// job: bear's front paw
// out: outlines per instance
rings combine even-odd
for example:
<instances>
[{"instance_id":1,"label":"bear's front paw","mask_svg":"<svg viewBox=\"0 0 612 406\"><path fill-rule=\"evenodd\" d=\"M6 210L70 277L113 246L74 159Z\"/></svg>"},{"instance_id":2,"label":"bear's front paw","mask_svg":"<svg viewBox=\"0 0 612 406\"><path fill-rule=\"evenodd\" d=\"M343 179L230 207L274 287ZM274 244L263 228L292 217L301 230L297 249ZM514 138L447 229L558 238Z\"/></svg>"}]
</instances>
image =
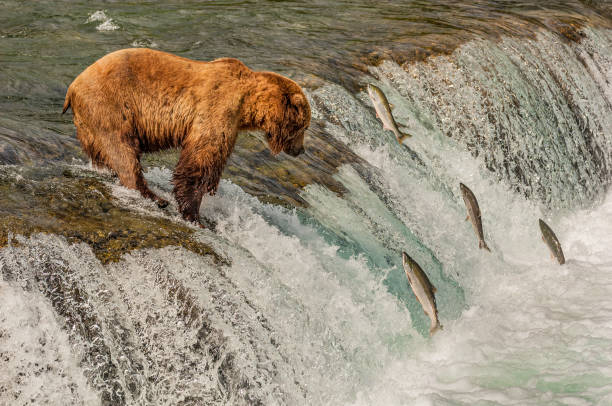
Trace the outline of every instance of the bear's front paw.
<instances>
[{"instance_id":1,"label":"bear's front paw","mask_svg":"<svg viewBox=\"0 0 612 406\"><path fill-rule=\"evenodd\" d=\"M206 228L205 224L203 224L200 220L200 216L190 211L186 212L183 212L182 215L183 219L188 222L192 223L202 228Z\"/></svg>"},{"instance_id":2,"label":"bear's front paw","mask_svg":"<svg viewBox=\"0 0 612 406\"><path fill-rule=\"evenodd\" d=\"M158 207L160 208L164 208L168 206L169 204L170 203L166 200L161 198L157 198L156 201Z\"/></svg>"},{"instance_id":3,"label":"bear's front paw","mask_svg":"<svg viewBox=\"0 0 612 406\"><path fill-rule=\"evenodd\" d=\"M199 222L200 227L205 228L207 228L213 230L216 228L217 224L214 220L209 219L201 217L200 217L198 222Z\"/></svg>"}]
</instances>

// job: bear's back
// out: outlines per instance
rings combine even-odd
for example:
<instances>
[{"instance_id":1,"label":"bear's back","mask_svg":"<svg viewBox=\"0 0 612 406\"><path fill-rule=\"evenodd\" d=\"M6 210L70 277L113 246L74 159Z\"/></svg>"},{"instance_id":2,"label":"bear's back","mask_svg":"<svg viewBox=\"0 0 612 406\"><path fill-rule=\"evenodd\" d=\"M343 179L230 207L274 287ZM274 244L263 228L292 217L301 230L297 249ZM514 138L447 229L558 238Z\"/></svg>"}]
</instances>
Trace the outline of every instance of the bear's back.
<instances>
[{"instance_id":1,"label":"bear's back","mask_svg":"<svg viewBox=\"0 0 612 406\"><path fill-rule=\"evenodd\" d=\"M92 87L99 91L103 89L126 89L139 88L146 91L172 89L176 87L187 88L194 86L201 87L208 81L232 81L232 79L242 79L253 73L247 66L237 59L231 58L222 58L208 62L194 60L156 50L145 48L130 48L119 50L106 55L95 62L83 71L72 83L70 87L79 87L81 91Z\"/></svg>"}]
</instances>

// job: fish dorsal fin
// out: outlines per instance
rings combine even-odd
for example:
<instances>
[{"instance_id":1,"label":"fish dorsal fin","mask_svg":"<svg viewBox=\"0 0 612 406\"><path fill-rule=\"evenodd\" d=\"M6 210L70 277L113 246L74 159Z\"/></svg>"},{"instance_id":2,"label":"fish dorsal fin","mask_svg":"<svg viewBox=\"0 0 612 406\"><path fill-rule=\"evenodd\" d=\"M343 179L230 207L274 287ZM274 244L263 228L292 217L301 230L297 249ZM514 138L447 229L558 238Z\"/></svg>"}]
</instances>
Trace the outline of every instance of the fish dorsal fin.
<instances>
[{"instance_id":1,"label":"fish dorsal fin","mask_svg":"<svg viewBox=\"0 0 612 406\"><path fill-rule=\"evenodd\" d=\"M391 103L388 103L390 109L393 110L394 110L395 106Z\"/></svg>"},{"instance_id":2,"label":"fish dorsal fin","mask_svg":"<svg viewBox=\"0 0 612 406\"><path fill-rule=\"evenodd\" d=\"M432 292L434 293L438 292L437 291L436 287L432 285Z\"/></svg>"},{"instance_id":3,"label":"fish dorsal fin","mask_svg":"<svg viewBox=\"0 0 612 406\"><path fill-rule=\"evenodd\" d=\"M404 140L410 137L412 137L412 135L408 133L401 133L400 131L400 136L398 140L399 143L403 143Z\"/></svg>"}]
</instances>

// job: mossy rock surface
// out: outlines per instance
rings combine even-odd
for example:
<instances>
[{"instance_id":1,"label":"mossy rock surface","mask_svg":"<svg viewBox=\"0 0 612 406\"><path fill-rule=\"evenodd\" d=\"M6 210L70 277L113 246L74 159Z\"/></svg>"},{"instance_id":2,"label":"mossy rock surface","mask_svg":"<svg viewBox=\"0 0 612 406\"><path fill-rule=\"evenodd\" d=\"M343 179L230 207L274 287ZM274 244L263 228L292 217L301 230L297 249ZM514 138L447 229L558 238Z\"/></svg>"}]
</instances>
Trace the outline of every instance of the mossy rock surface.
<instances>
[{"instance_id":1,"label":"mossy rock surface","mask_svg":"<svg viewBox=\"0 0 612 406\"><path fill-rule=\"evenodd\" d=\"M68 167L54 167L41 169L25 168L20 169L5 167L0 174L0 247L7 245L10 234L29 236L35 233L50 233L64 236L69 242L84 242L90 245L97 258L104 264L113 261L118 261L122 255L133 250L171 246L183 247L200 255L209 256L218 264L227 263L227 261L207 245L197 241L194 237L195 230L186 225L174 222L168 219L141 214L117 205L108 186L103 182L111 179L95 173Z\"/></svg>"}]
</instances>

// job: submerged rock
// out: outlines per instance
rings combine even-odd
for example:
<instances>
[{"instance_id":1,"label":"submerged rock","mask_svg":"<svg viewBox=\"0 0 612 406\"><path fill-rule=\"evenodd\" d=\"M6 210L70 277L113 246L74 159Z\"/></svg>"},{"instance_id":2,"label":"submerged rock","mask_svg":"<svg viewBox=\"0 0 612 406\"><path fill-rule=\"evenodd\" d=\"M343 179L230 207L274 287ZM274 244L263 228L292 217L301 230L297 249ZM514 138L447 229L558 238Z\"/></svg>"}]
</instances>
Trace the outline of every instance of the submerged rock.
<instances>
[{"instance_id":1,"label":"submerged rock","mask_svg":"<svg viewBox=\"0 0 612 406\"><path fill-rule=\"evenodd\" d=\"M0 142L0 164L19 164L20 160L16 150L11 144L5 143Z\"/></svg>"}]
</instances>

